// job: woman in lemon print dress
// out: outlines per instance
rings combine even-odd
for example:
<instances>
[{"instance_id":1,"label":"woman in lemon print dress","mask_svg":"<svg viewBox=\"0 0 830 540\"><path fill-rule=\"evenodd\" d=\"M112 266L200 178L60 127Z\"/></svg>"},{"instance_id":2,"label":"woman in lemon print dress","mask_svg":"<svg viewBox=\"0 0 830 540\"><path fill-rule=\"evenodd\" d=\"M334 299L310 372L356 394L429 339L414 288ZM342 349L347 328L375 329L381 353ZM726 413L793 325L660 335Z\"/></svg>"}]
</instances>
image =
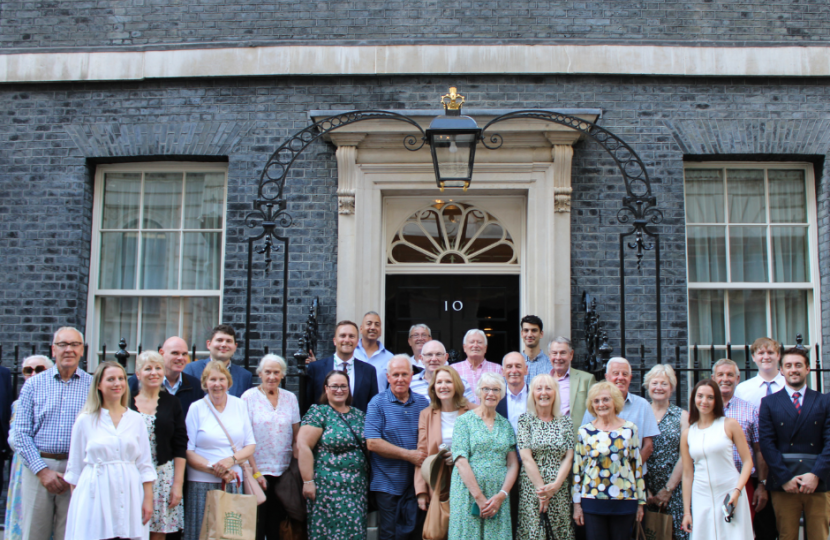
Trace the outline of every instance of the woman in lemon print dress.
<instances>
[{"instance_id":1,"label":"woman in lemon print dress","mask_svg":"<svg viewBox=\"0 0 830 540\"><path fill-rule=\"evenodd\" d=\"M588 412L597 418L592 422L581 426L578 432L574 453L573 484L574 520L579 525L585 525L587 540L629 540L635 520L641 521L646 501L638 432L634 424L618 416L624 405L622 394L613 384L604 381L593 386L588 392L587 403Z\"/></svg>"}]
</instances>

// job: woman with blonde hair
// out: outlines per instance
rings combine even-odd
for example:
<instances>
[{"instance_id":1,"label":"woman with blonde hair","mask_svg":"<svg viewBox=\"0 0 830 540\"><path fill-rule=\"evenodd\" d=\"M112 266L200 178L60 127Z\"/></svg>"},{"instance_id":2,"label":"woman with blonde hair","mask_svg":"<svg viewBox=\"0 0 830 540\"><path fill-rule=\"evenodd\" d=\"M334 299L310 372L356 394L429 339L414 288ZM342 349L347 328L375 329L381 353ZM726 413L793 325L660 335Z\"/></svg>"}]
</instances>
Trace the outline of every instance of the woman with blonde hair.
<instances>
[{"instance_id":1,"label":"woman with blonde hair","mask_svg":"<svg viewBox=\"0 0 830 540\"><path fill-rule=\"evenodd\" d=\"M532 379L528 393L527 412L519 416L517 435L519 452L521 459L518 538L534 540L546 540L546 533L541 513L546 513L556 538L560 540L573 540L574 534L571 517L568 477L571 471L573 460L574 432L571 418L561 414L559 385L555 378L547 374L540 374Z\"/></svg>"},{"instance_id":2,"label":"woman with blonde hair","mask_svg":"<svg viewBox=\"0 0 830 540\"><path fill-rule=\"evenodd\" d=\"M153 462L158 477L153 487L154 499L153 515L150 524L150 540L160 540L170 533L175 533L184 526L184 514L182 496L186 462L187 434L184 415L179 399L161 389L164 378L164 361L162 356L154 351L146 351L139 355L136 362L136 375L139 385L139 393L131 397L129 407L139 413L146 426L151 445Z\"/></svg>"},{"instance_id":3,"label":"woman with blonde hair","mask_svg":"<svg viewBox=\"0 0 830 540\"><path fill-rule=\"evenodd\" d=\"M241 464L254 454L256 443L246 405L241 399L229 394L228 390L233 384L232 376L222 361L209 361L201 374L201 385L207 396L191 405L186 418L188 441L186 454L187 458L188 494L185 504L185 540L196 540L200 537L207 491L221 489L222 482L229 483L236 479L242 480Z\"/></svg>"},{"instance_id":4,"label":"woman with blonde hair","mask_svg":"<svg viewBox=\"0 0 830 540\"><path fill-rule=\"evenodd\" d=\"M431 406L421 411L419 419L419 433L417 450L423 452L428 456L439 454L439 446L444 445L445 462L441 466L446 467L443 478L449 480L452 466L452 440L454 426L457 418L470 410L470 405L464 397L464 384L456 371L448 366L441 366L434 370L428 389ZM415 467L414 481L420 509L425 511L432 496L432 489L423 478L420 465ZM449 493L449 481L446 481L447 493L442 493L442 499L446 500Z\"/></svg>"},{"instance_id":5,"label":"woman with blonde hair","mask_svg":"<svg viewBox=\"0 0 830 540\"><path fill-rule=\"evenodd\" d=\"M591 387L588 393L587 410L595 419L579 428L574 451L573 483L574 520L578 526L585 525L587 540L629 540L635 520L641 522L644 511L645 494L639 436L637 426L619 416L624 406L624 400L619 388L607 381L603 381Z\"/></svg>"},{"instance_id":6,"label":"woman with blonde hair","mask_svg":"<svg viewBox=\"0 0 830 540\"><path fill-rule=\"evenodd\" d=\"M74 423L66 472L63 479L72 487L72 496L67 517L66 538L96 540L116 538L141 540L149 537L148 525L153 513L153 484L157 478L146 426L138 413L128 408L129 394L126 371L120 364L108 361L99 364L95 372L86 404Z\"/></svg>"}]
</instances>

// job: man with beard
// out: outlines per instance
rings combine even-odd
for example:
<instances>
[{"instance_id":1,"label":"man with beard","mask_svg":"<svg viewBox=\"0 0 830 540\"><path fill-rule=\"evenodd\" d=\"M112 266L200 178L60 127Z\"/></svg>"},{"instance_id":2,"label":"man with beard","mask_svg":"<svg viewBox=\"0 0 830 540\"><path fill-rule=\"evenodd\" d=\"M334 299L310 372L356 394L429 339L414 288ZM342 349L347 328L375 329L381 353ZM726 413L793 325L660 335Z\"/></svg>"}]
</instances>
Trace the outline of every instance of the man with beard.
<instances>
[{"instance_id":1,"label":"man with beard","mask_svg":"<svg viewBox=\"0 0 830 540\"><path fill-rule=\"evenodd\" d=\"M830 401L826 396L807 387L807 379L810 369L806 351L798 348L790 348L783 353L782 371L786 381L784 389L762 399L759 422L761 450L769 469L769 488L781 540L795 540L799 538L799 522L803 512L805 519L805 537L809 540L826 540L830 531L830 502L827 491L827 484L830 479Z\"/></svg>"}]
</instances>

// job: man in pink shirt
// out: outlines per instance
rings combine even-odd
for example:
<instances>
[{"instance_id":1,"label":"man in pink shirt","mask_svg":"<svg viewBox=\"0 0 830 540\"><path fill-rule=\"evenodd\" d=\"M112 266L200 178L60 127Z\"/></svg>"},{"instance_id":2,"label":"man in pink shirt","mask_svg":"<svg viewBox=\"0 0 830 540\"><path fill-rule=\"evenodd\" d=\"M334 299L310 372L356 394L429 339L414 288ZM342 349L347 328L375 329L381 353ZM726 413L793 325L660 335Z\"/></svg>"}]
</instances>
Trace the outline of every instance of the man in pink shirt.
<instances>
[{"instance_id":1,"label":"man in pink shirt","mask_svg":"<svg viewBox=\"0 0 830 540\"><path fill-rule=\"evenodd\" d=\"M484 332L478 329L471 329L465 334L463 342L463 348L467 357L464 361L451 365L466 382L475 390L479 379L484 372L494 372L502 375L502 367L498 364L486 360L485 356L487 349L487 338Z\"/></svg>"}]
</instances>

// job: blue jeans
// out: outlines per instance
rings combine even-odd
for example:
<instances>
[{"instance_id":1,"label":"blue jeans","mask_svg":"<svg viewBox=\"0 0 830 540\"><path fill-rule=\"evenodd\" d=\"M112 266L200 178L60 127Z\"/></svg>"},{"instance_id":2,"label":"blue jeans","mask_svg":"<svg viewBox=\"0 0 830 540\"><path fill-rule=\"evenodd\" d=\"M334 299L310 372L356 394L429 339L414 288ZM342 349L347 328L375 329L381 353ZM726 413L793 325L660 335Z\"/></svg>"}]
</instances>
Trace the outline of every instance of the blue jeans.
<instances>
[{"instance_id":1,"label":"blue jeans","mask_svg":"<svg viewBox=\"0 0 830 540\"><path fill-rule=\"evenodd\" d=\"M379 540L408 540L412 538L420 537L417 525L423 521L419 518L422 513L417 507L417 500L414 496L414 486L410 486L411 493L407 493L400 495L394 495L383 492L373 492L378 506L378 534Z\"/></svg>"}]
</instances>

